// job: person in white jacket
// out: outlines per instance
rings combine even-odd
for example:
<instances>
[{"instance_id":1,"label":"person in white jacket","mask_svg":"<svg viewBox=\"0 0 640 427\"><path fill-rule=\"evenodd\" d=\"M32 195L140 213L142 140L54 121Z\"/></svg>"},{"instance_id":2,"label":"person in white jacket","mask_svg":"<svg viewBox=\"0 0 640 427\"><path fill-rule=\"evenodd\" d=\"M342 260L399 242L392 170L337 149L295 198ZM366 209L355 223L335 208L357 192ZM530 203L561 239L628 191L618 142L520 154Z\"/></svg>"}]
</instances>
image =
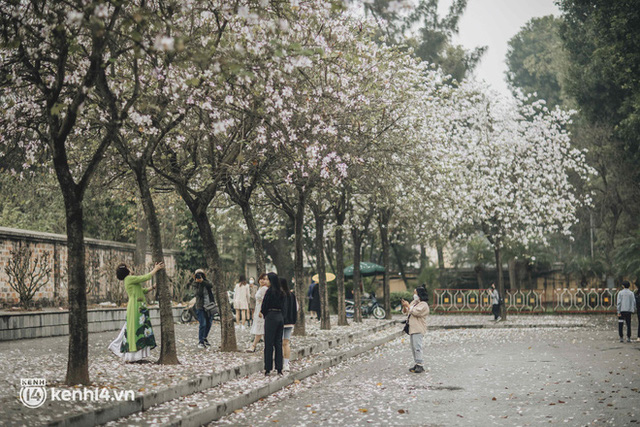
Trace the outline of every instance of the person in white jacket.
<instances>
[{"instance_id":1,"label":"person in white jacket","mask_svg":"<svg viewBox=\"0 0 640 427\"><path fill-rule=\"evenodd\" d=\"M623 335L624 322L627 324L627 342L631 342L631 319L632 315L636 310L636 303L635 296L630 289L630 282L626 280L622 282L623 289L617 294L617 305L618 321L620 342L624 342Z\"/></svg>"},{"instance_id":2,"label":"person in white jacket","mask_svg":"<svg viewBox=\"0 0 640 427\"><path fill-rule=\"evenodd\" d=\"M424 363L422 349L423 337L427 330L426 316L428 315L430 310L428 304L428 293L424 287L419 287L414 290L413 301L410 303L404 300L401 300L403 314L404 313L408 315L410 343L415 364L415 366L409 369L411 373L420 373L424 372Z\"/></svg>"},{"instance_id":3,"label":"person in white jacket","mask_svg":"<svg viewBox=\"0 0 640 427\"><path fill-rule=\"evenodd\" d=\"M245 328L245 324L248 320L248 314L250 303L250 288L246 281L245 275L241 275L239 279L239 283L235 285L234 294L234 298L233 302L236 313L236 322L241 325L242 330Z\"/></svg>"}]
</instances>

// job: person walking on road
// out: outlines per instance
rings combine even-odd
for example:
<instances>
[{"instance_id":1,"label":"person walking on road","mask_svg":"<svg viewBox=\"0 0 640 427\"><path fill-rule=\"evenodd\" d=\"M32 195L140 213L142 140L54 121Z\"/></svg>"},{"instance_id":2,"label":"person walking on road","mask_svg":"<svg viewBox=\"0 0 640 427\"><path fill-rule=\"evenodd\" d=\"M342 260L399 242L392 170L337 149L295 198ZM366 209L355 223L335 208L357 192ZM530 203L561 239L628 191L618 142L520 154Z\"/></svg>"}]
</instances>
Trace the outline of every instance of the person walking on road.
<instances>
[{"instance_id":1,"label":"person walking on road","mask_svg":"<svg viewBox=\"0 0 640 427\"><path fill-rule=\"evenodd\" d=\"M494 283L492 283L490 289L491 289L492 311L494 318L495 321L498 322L501 320L500 311L500 296L498 291L496 288Z\"/></svg>"},{"instance_id":2,"label":"person walking on road","mask_svg":"<svg viewBox=\"0 0 640 427\"><path fill-rule=\"evenodd\" d=\"M282 375L283 363L282 344L284 324L284 314L286 299L286 295L282 288L277 274L272 272L267 274L270 284L269 288L266 292L261 307L261 314L265 320L265 333L264 337L265 341L264 355L265 369L265 375L268 376L273 368L274 362L273 354L275 350L275 367L278 373Z\"/></svg>"},{"instance_id":3,"label":"person walking on road","mask_svg":"<svg viewBox=\"0 0 640 427\"><path fill-rule=\"evenodd\" d=\"M214 299L212 289L212 285L206 278L204 270L198 268L195 272L194 276L197 288L196 291L196 302L195 304L196 312L199 324L199 339L198 348L204 349L210 347L208 340L208 335L212 325L212 314L205 309L205 306L210 303L214 302Z\"/></svg>"},{"instance_id":4,"label":"person walking on road","mask_svg":"<svg viewBox=\"0 0 640 427\"><path fill-rule=\"evenodd\" d=\"M249 352L255 352L257 345L264 336L264 331L265 321L260 312L264 296L270 285L270 283L266 273L261 273L258 279L259 288L256 293L256 305L253 314L253 322L251 328L250 333L254 335L254 340L247 350Z\"/></svg>"},{"instance_id":5,"label":"person walking on road","mask_svg":"<svg viewBox=\"0 0 640 427\"><path fill-rule=\"evenodd\" d=\"M297 319L298 305L294 292L290 290L286 279L280 278L282 288L287 296L285 304L283 335L283 371L287 372L291 370L289 365L291 349L290 348L290 339Z\"/></svg>"},{"instance_id":6,"label":"person walking on road","mask_svg":"<svg viewBox=\"0 0 640 427\"><path fill-rule=\"evenodd\" d=\"M430 311L428 304L428 293L424 287L417 287L414 291L413 301L410 303L403 299L401 301L403 313L408 315L407 320L409 327L410 344L415 364L414 367L410 368L410 372L415 373L420 373L424 372L424 365L422 347L424 334L427 332L427 326L426 317Z\"/></svg>"},{"instance_id":7,"label":"person walking on road","mask_svg":"<svg viewBox=\"0 0 640 427\"><path fill-rule=\"evenodd\" d=\"M618 322L620 342L624 342L623 335L623 324L626 323L627 327L627 342L631 342L631 317L632 313L636 312L636 300L634 295L629 288L630 286L630 282L626 280L622 282L623 289L617 294L617 306Z\"/></svg>"}]
</instances>

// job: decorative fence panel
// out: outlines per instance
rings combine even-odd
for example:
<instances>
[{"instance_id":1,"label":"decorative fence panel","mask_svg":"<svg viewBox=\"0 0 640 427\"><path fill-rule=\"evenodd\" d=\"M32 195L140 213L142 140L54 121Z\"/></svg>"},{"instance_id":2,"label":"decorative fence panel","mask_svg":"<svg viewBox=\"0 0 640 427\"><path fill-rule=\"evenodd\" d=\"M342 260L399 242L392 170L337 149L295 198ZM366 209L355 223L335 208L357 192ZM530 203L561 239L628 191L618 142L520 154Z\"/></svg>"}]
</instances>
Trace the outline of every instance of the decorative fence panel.
<instances>
[{"instance_id":1,"label":"decorative fence panel","mask_svg":"<svg viewBox=\"0 0 640 427\"><path fill-rule=\"evenodd\" d=\"M545 295L551 293L544 290L519 290L507 291L503 299L508 312L513 314L524 313L542 313L546 312L569 313L611 313L616 311L616 304L617 290L604 288L578 289L559 289L553 289L551 301L547 301ZM490 313L492 308L491 299L491 293L489 289L435 289L431 308L434 312L447 313Z\"/></svg>"}]
</instances>

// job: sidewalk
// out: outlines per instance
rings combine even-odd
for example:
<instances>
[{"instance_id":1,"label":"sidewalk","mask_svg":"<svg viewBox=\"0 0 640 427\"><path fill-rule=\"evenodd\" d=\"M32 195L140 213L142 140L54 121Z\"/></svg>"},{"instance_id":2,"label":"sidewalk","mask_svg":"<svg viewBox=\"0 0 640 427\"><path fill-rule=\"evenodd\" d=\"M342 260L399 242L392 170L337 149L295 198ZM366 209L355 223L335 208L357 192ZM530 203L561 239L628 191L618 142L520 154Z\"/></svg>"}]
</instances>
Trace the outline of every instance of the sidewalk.
<instances>
[{"instance_id":1,"label":"sidewalk","mask_svg":"<svg viewBox=\"0 0 640 427\"><path fill-rule=\"evenodd\" d=\"M0 425L39 425L52 423L56 425L90 425L100 422L106 422L175 398L209 388L234 378L245 376L259 369L262 358L262 343L255 353L226 353L215 350L204 350L197 348L198 323L184 324L175 324L180 365L172 366L158 365L154 363L134 364L124 364L106 348L115 337L115 332L89 334L90 377L93 382L88 389L104 388L111 392L132 390L135 394L135 401L113 402L102 398L95 401L53 401L49 399L40 407L33 409L25 407L19 400L20 380L30 378L45 378L48 386L73 391L63 383L66 372L68 337L55 337L5 342L0 343L0 404L3 410L0 420ZM320 330L317 322L307 323L307 337L292 337L292 352L302 352L302 356L314 353L377 330L392 326L389 321L368 319L361 324L342 327L334 326L328 331ZM248 329L237 330L238 348L244 350L252 338ZM220 324L214 323L209 338L213 349L218 348L220 343ZM158 348L152 351L151 363L157 359ZM332 324L337 323L337 319L332 319ZM155 332L160 335L158 327Z\"/></svg>"},{"instance_id":2,"label":"sidewalk","mask_svg":"<svg viewBox=\"0 0 640 427\"><path fill-rule=\"evenodd\" d=\"M58 337L0 343L0 387L0 402L3 408L0 425L38 425L52 423L59 425L90 425L100 422L107 422L165 402L173 406L178 398L211 389L221 384L218 390L236 387L232 394L247 394L263 386L260 381L254 383L252 375L261 370L262 355L261 348L255 353L223 353L218 351L197 349L197 323L175 326L180 366L162 366L153 364L123 364L107 350L107 345L115 336L113 332L90 334L90 375L95 387L116 391L132 390L137 398L132 402L87 401L65 402L47 400L43 406L35 409L26 408L18 399L21 378L46 378L48 386L67 388L62 383L65 374L68 337ZM382 343L400 330L400 326L385 320L366 319L364 323L341 327L333 326L330 331L320 331L318 323L307 324L307 337L292 337L292 351L305 358L293 364L294 371L288 381L295 381L295 375L310 375L308 368L322 366L323 360L341 360L358 349L376 342ZM615 320L609 316L511 316L507 322L494 323L485 316L429 316L430 328L474 328L593 327L607 325L615 329ZM246 329L237 332L239 349L246 348L251 336ZM214 349L219 345L220 326L215 323L209 337ZM225 403L229 397L219 396L212 402ZM187 402L187 407L200 409L196 403L191 406ZM157 358L157 348L153 353L152 362ZM332 317L332 326L337 320Z\"/></svg>"}]
</instances>

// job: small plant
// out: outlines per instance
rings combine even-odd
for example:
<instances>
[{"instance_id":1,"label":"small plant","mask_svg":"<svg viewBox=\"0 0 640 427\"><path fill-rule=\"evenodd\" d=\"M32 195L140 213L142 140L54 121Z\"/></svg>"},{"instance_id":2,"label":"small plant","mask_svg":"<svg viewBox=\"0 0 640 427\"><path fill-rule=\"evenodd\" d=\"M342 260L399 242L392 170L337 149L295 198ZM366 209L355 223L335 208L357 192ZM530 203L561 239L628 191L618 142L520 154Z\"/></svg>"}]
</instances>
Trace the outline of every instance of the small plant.
<instances>
[{"instance_id":1,"label":"small plant","mask_svg":"<svg viewBox=\"0 0 640 427\"><path fill-rule=\"evenodd\" d=\"M172 297L173 301L180 303L185 301L190 295L191 297L193 293L192 284L194 283L193 278L193 274L191 271L184 269L176 269L174 275L169 278L170 284L172 291Z\"/></svg>"},{"instance_id":2,"label":"small plant","mask_svg":"<svg viewBox=\"0 0 640 427\"><path fill-rule=\"evenodd\" d=\"M51 268L49 264L49 253L44 253L43 255L34 257L32 249L28 247L20 247L9 252L11 256L5 269L5 271L9 278L9 286L18 293L21 306L25 309L29 308L35 294L49 282L49 276L51 272Z\"/></svg>"}]
</instances>

